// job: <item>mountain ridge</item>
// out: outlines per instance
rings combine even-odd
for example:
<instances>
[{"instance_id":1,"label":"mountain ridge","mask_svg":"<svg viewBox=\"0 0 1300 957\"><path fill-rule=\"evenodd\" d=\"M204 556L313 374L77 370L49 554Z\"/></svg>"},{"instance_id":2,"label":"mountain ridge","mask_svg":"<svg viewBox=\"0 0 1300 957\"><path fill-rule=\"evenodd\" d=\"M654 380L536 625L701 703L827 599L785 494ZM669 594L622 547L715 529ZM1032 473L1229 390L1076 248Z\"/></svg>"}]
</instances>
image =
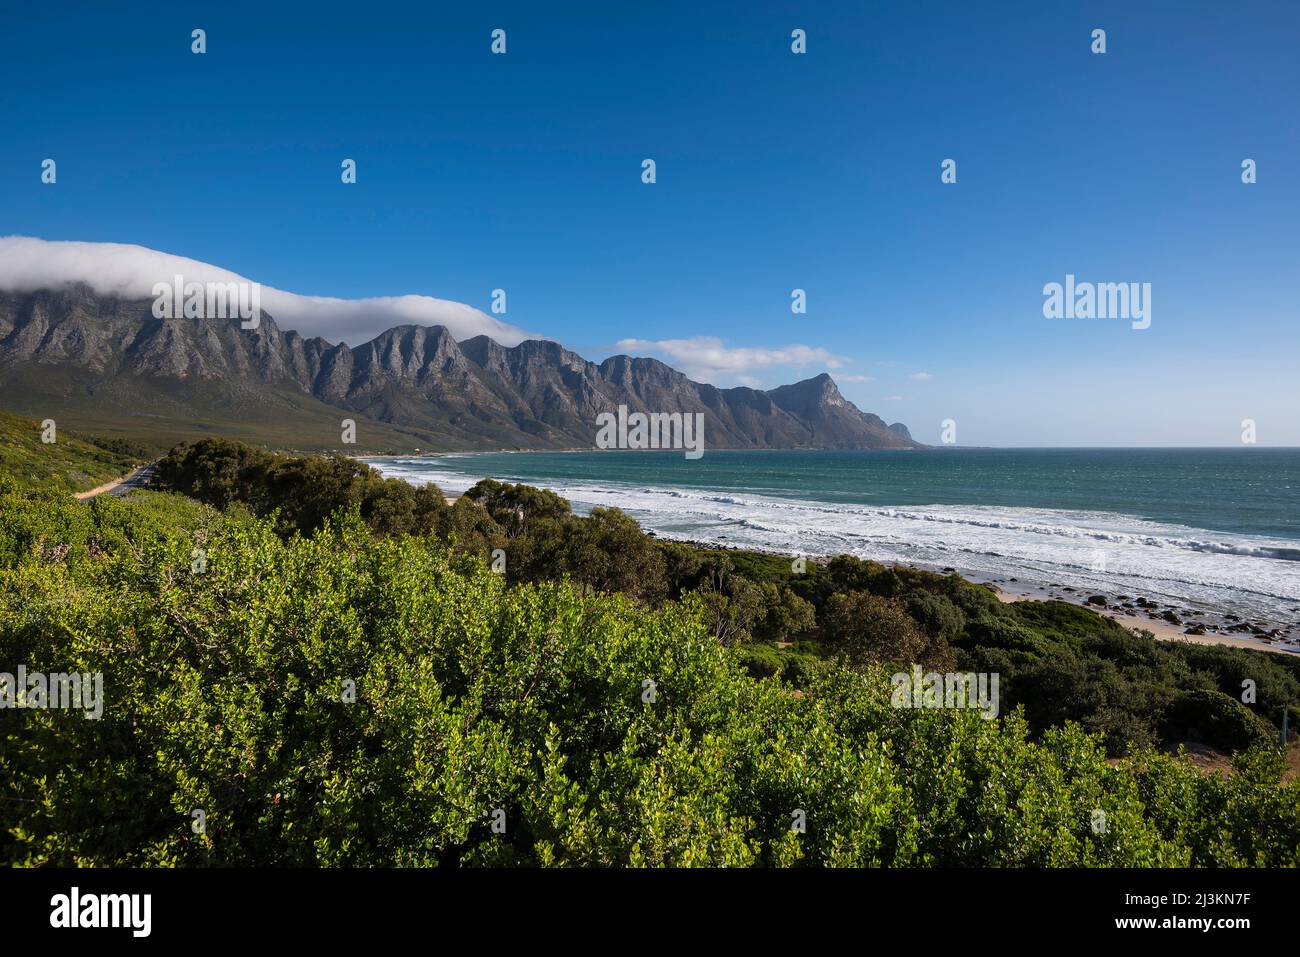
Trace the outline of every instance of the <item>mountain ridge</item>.
<instances>
[{"instance_id":1,"label":"mountain ridge","mask_svg":"<svg viewBox=\"0 0 1300 957\"><path fill-rule=\"evenodd\" d=\"M398 325L355 347L281 329L265 310L256 329L243 330L235 320L154 318L150 301L100 295L82 284L18 293L0 291L0 405L29 415L62 414L71 425L137 436L143 433L183 436L214 434L280 443L294 433L307 448L337 448L342 417L357 421L357 450L434 450L545 449L592 447L598 414L626 406L630 412L703 412L707 448L918 448L905 426L862 411L842 396L828 373L770 390L700 384L655 358L616 355L595 364L551 340L529 339L507 347L482 334L458 342L444 326Z\"/></svg>"}]
</instances>

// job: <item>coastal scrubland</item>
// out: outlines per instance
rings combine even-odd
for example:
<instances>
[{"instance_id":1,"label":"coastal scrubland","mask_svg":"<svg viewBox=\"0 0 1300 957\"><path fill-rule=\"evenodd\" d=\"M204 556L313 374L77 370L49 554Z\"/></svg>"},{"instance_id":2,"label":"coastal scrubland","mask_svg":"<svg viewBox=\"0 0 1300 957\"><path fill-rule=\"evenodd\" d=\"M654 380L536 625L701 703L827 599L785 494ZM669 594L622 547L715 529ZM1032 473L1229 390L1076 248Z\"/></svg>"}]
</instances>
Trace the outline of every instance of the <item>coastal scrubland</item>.
<instances>
[{"instance_id":1,"label":"coastal scrubland","mask_svg":"<svg viewBox=\"0 0 1300 957\"><path fill-rule=\"evenodd\" d=\"M342 457L287 457L214 438L177 447L158 464L155 490L79 503L64 486L19 471L0 477L0 668L104 674L103 717L33 707L0 711L0 858L17 865L477 865L1294 866L1300 862L1300 782L1289 779L1279 723L1300 718L1300 663L1247 649L1161 643L1065 602L1000 602L989 589L960 578L843 557L820 562L656 540L615 508L577 517L563 499L541 489L484 481L450 504L434 486L417 488ZM966 707L897 707L891 677L918 665L928 672L998 674L1001 706L997 718ZM1207 774L1180 753L1184 745L1215 750L1226 770Z\"/></svg>"}]
</instances>

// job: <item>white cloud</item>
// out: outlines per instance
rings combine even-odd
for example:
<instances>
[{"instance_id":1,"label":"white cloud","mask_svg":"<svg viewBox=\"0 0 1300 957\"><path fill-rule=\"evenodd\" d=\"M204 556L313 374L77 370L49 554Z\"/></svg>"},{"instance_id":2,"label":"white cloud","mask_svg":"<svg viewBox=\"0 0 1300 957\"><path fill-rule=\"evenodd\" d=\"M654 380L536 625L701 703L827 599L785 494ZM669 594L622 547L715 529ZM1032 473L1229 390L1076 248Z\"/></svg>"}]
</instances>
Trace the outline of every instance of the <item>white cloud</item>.
<instances>
[{"instance_id":1,"label":"white cloud","mask_svg":"<svg viewBox=\"0 0 1300 957\"><path fill-rule=\"evenodd\" d=\"M911 380L926 381L932 379L933 377L929 372L914 372L910 376Z\"/></svg>"},{"instance_id":2,"label":"white cloud","mask_svg":"<svg viewBox=\"0 0 1300 957\"><path fill-rule=\"evenodd\" d=\"M838 382L859 383L866 383L876 381L873 377L862 375L838 375L834 377Z\"/></svg>"},{"instance_id":3,"label":"white cloud","mask_svg":"<svg viewBox=\"0 0 1300 957\"><path fill-rule=\"evenodd\" d=\"M28 237L0 237L0 289L22 292L83 282L100 294L151 300L154 283L169 282L179 273L188 282L244 282L253 280L212 265L134 245L111 243L49 241ZM344 342L354 346L365 342L387 329L403 324L444 325L458 341L484 333L507 347L529 338L544 338L498 320L466 304L419 295L354 299L299 295L261 285L261 304L281 329L291 329L306 337L320 336L333 343Z\"/></svg>"},{"instance_id":4,"label":"white cloud","mask_svg":"<svg viewBox=\"0 0 1300 957\"><path fill-rule=\"evenodd\" d=\"M900 395L892 395L885 397L885 401L905 401L905 397Z\"/></svg>"},{"instance_id":5,"label":"white cloud","mask_svg":"<svg viewBox=\"0 0 1300 957\"><path fill-rule=\"evenodd\" d=\"M734 382L758 388L758 381L751 373L775 367L800 368L815 364L830 369L840 368L846 360L823 349L795 343L778 349L726 346L720 337L700 336L686 339L653 340L623 339L616 344L617 349L634 354L647 354L664 358L693 380L717 384Z\"/></svg>"}]
</instances>

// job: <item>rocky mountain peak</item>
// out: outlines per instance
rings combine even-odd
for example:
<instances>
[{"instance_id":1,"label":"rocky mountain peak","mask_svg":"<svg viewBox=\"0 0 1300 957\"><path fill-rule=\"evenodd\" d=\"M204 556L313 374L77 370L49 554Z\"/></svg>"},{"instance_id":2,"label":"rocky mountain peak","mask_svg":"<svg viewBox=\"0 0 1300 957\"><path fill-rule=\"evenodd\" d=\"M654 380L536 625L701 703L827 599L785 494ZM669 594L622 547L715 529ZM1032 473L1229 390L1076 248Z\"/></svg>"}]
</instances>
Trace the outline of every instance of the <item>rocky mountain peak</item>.
<instances>
[{"instance_id":1,"label":"rocky mountain peak","mask_svg":"<svg viewBox=\"0 0 1300 957\"><path fill-rule=\"evenodd\" d=\"M768 393L779 406L791 412L809 413L822 408L855 408L841 395L836 384L829 374L823 373L811 378L789 385L779 387Z\"/></svg>"}]
</instances>

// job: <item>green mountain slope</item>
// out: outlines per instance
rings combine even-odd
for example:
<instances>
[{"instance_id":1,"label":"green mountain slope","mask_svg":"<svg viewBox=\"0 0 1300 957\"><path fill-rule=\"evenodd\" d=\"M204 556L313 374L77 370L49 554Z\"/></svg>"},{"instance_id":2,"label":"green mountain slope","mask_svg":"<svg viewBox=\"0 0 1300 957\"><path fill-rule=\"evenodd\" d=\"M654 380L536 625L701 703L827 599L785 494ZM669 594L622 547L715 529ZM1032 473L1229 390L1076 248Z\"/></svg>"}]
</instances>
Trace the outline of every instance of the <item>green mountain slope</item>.
<instances>
[{"instance_id":1,"label":"green mountain slope","mask_svg":"<svg viewBox=\"0 0 1300 957\"><path fill-rule=\"evenodd\" d=\"M55 442L47 444L42 441L41 422L5 412L0 412L0 481L6 478L21 487L50 485L72 491L81 491L93 488L125 473L142 459L126 450L115 451L85 440L62 430L63 422L55 416Z\"/></svg>"},{"instance_id":2,"label":"green mountain slope","mask_svg":"<svg viewBox=\"0 0 1300 957\"><path fill-rule=\"evenodd\" d=\"M156 377L123 375L107 382L68 368L24 367L7 370L1 402L6 410L42 418L49 417L68 428L134 443L162 453L178 442L234 433L251 442L281 449L359 453L393 451L432 447L434 433L378 423L358 413L333 408L308 395L287 390L239 391L227 383L171 381ZM347 417L356 423L356 445L342 444L342 422Z\"/></svg>"}]
</instances>

